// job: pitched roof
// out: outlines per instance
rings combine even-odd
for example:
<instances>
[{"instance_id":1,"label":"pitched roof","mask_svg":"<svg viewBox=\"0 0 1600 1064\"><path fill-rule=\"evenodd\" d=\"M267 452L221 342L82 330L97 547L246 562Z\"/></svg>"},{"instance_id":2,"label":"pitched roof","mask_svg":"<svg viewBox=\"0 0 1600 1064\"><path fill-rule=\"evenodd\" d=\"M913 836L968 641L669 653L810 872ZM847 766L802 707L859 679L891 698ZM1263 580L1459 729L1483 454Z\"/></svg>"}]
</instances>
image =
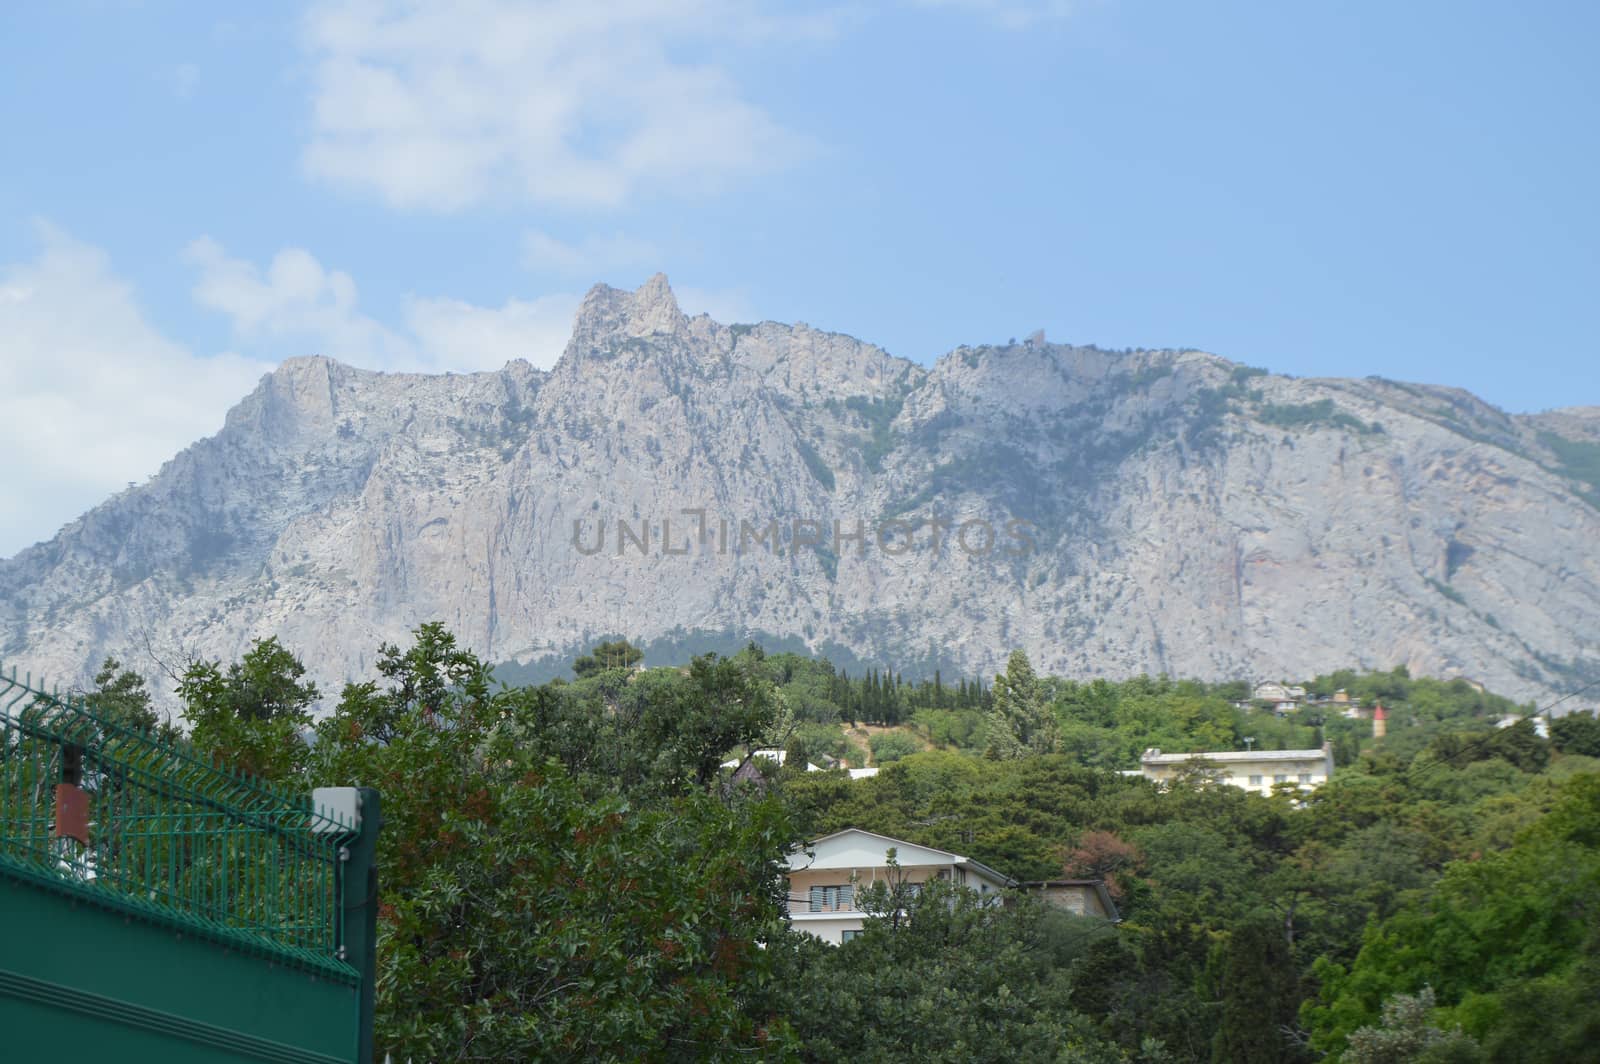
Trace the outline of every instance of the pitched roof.
<instances>
[{"instance_id":1,"label":"pitched roof","mask_svg":"<svg viewBox=\"0 0 1600 1064\"><path fill-rule=\"evenodd\" d=\"M794 858L815 849L817 845L849 835L858 835L885 843L899 852L907 849L932 855L946 860L934 862L916 860L911 866L932 863L947 863L974 868L1006 886L1015 886L1016 880L974 859L948 851L851 827L815 839L790 855L790 870L800 870L806 867L816 867L809 864L795 868Z\"/></svg>"},{"instance_id":2,"label":"pitched roof","mask_svg":"<svg viewBox=\"0 0 1600 1064\"><path fill-rule=\"evenodd\" d=\"M1049 880L1025 881L1020 884L1022 889L1032 891L1053 887L1088 887L1094 890L1105 912L1113 923L1120 923L1122 918L1103 880L1095 879L1053 879Z\"/></svg>"}]
</instances>

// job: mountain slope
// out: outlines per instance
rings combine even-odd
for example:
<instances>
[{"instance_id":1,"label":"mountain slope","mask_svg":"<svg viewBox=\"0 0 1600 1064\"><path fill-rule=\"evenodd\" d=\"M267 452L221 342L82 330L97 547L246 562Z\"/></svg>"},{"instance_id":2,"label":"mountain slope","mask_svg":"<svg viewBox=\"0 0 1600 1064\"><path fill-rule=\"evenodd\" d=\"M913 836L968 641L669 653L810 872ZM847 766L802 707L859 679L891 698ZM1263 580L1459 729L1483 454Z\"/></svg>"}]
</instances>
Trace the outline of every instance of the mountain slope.
<instances>
[{"instance_id":1,"label":"mountain slope","mask_svg":"<svg viewBox=\"0 0 1600 1064\"><path fill-rule=\"evenodd\" d=\"M547 374L514 362L499 372L437 377L369 373L319 358L288 360L232 411L222 432L185 450L158 474L0 566L0 659L79 678L108 653L237 656L251 637L279 633L329 689L365 672L375 649L424 619L442 619L485 657L526 662L564 657L601 633L670 641L696 632L794 639L904 668L996 669L1009 647L1025 646L1043 670L1080 675L1162 672L1203 677L1297 677L1349 664L1471 676L1511 695L1543 698L1599 676L1593 633L1600 629L1600 415L1592 408L1513 418L1457 390L1374 380L1289 380L1193 351L1112 352L1042 342L954 350L929 370L846 336L775 323L736 327L682 315L661 276L632 293L597 286L585 300L563 359Z\"/></svg>"}]
</instances>

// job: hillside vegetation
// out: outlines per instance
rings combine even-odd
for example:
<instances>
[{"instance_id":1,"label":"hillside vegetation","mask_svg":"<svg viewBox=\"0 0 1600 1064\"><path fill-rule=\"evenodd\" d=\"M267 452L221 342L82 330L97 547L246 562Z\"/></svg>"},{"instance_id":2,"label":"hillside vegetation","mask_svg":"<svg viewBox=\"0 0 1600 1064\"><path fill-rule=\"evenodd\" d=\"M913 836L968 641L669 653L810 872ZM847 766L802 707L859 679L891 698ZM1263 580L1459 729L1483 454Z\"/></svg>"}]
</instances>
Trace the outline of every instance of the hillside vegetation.
<instances>
[{"instance_id":1,"label":"hillside vegetation","mask_svg":"<svg viewBox=\"0 0 1600 1064\"><path fill-rule=\"evenodd\" d=\"M239 663L194 663L182 682L191 742L214 760L297 786L372 784L384 793L378 1044L397 1059L1097 1061L1569 1061L1591 1059L1600 1023L1600 724L1591 714L1561 717L1544 740L1529 723L1492 727L1511 704L1468 685L1390 673L1321 676L1311 689L1384 700L1391 733L1373 741L1368 724L1307 709L1285 718L1245 705L1241 687L1148 678L1084 684L1037 675L1019 652L999 676L905 683L889 669L849 678L824 661L759 651L698 657L683 667L641 669L627 643L605 644L579 660L572 680L497 690L488 668L439 625L420 626L406 646L381 646L373 679L345 687L332 714L313 724L307 708L319 694L277 640L259 641ZM1103 878L1124 917L1119 925L1047 909L1025 897L1000 909L942 887L881 910L861 937L835 948L788 930L783 856L805 840L850 825L965 854L1019 878ZM1165 788L1121 774L1148 745L1177 750L1315 746L1322 729L1340 753L1335 779L1309 794L1252 795L1190 775ZM157 729L140 678L111 662L88 695L100 710ZM878 776L852 782L843 771L804 771L804 759L853 754L845 726L872 723ZM732 784L723 760L765 745L801 754L754 783Z\"/></svg>"}]
</instances>

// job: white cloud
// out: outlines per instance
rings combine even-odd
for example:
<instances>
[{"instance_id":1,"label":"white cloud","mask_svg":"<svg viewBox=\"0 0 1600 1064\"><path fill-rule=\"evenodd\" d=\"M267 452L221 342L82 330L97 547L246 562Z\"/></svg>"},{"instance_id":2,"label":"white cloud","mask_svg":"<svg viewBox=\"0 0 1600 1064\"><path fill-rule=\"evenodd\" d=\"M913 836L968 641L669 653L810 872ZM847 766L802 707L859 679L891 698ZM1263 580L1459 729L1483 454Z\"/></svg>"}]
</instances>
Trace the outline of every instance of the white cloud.
<instances>
[{"instance_id":1,"label":"white cloud","mask_svg":"<svg viewBox=\"0 0 1600 1064\"><path fill-rule=\"evenodd\" d=\"M528 300L508 299L500 308L482 307L452 299L408 296L402 310L403 326L393 329L359 310L357 285L346 272L327 269L309 252L294 247L279 251L264 270L247 261L230 257L216 241L203 237L189 245L185 257L200 270L193 294L198 303L229 316L236 340L249 347L267 347L280 354L320 354L367 368L412 371L471 371L495 369L518 357L544 369L556 362L568 338L579 296L562 292Z\"/></svg>"},{"instance_id":2,"label":"white cloud","mask_svg":"<svg viewBox=\"0 0 1600 1064\"><path fill-rule=\"evenodd\" d=\"M128 285L115 276L105 253L44 224L39 225L40 253L33 260L0 266L0 392L7 400L0 421L0 453L7 455L7 492L0 496L0 558L53 534L62 523L98 504L110 494L157 471L161 464L193 441L220 429L227 408L247 393L272 365L234 355L203 359L161 335L145 319Z\"/></svg>"},{"instance_id":3,"label":"white cloud","mask_svg":"<svg viewBox=\"0 0 1600 1064\"><path fill-rule=\"evenodd\" d=\"M591 281L608 270L627 267L654 266L662 257L660 249L648 242L617 233L606 236L589 236L576 243L566 242L541 231L529 230L523 237L523 264L528 269L580 276Z\"/></svg>"},{"instance_id":4,"label":"white cloud","mask_svg":"<svg viewBox=\"0 0 1600 1064\"><path fill-rule=\"evenodd\" d=\"M614 207L642 192L705 194L726 180L771 170L807 151L807 143L746 98L727 71L712 62L682 59L684 51L828 34L836 20L828 12L797 17L768 13L754 0L545 0L463 0L425 5L401 0L348 0L314 9L304 23L302 44L313 60L311 136L303 155L304 169L315 178L378 194L392 206L450 211L489 200Z\"/></svg>"},{"instance_id":5,"label":"white cloud","mask_svg":"<svg viewBox=\"0 0 1600 1064\"><path fill-rule=\"evenodd\" d=\"M423 349L431 353L437 365L461 370L495 368L520 357L539 368L549 368L557 361L571 333L573 318L580 301L577 295L557 294L526 301L511 299L498 309L479 307L454 299L411 299L406 308L407 325Z\"/></svg>"},{"instance_id":6,"label":"white cloud","mask_svg":"<svg viewBox=\"0 0 1600 1064\"><path fill-rule=\"evenodd\" d=\"M273 344L281 353L299 355L320 354L370 368L417 368L422 356L412 341L362 314L357 308L357 288L351 276L339 270L325 270L309 252L295 247L279 251L264 271L244 260L228 257L223 248L207 236L192 242L184 256L200 273L192 295L199 304L230 317L236 338L251 344ZM293 351L284 350L286 340L299 344Z\"/></svg>"},{"instance_id":7,"label":"white cloud","mask_svg":"<svg viewBox=\"0 0 1600 1064\"><path fill-rule=\"evenodd\" d=\"M0 418L0 453L9 456L7 493L0 497L0 557L9 557L129 484L147 478L183 447L220 429L226 412L284 357L319 353L367 368L434 372L491 370L520 357L543 369L553 365L566 345L580 295L560 292L489 308L450 298L409 296L395 325L386 325L361 311L356 283L346 272L327 268L305 249L282 249L263 267L232 256L210 237L196 240L183 253L196 270L195 302L228 317L239 352L203 357L163 335L145 319L129 285L114 273L105 252L41 223L39 255L28 261L0 266L0 394L9 399ZM686 313L708 312L722 321L748 321L754 317L743 289L677 289Z\"/></svg>"}]
</instances>

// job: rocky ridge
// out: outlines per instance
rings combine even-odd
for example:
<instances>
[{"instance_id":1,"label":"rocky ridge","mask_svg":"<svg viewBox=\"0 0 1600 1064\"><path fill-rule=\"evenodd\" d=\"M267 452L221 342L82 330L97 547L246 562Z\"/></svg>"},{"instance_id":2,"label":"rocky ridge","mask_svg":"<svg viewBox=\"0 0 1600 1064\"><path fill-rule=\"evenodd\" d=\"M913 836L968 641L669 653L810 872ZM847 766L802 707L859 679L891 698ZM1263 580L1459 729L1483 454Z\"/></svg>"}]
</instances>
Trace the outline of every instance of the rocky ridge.
<instances>
[{"instance_id":1,"label":"rocky ridge","mask_svg":"<svg viewBox=\"0 0 1600 1064\"><path fill-rule=\"evenodd\" d=\"M424 620L442 620L491 661L558 661L600 636L619 632L649 644L757 637L852 655L906 671L993 672L1011 647L1026 647L1041 670L1082 677L1153 672L1208 678L1295 678L1353 664L1470 677L1517 697L1545 700L1600 677L1595 641L1600 614L1600 407L1512 417L1460 390L1379 380L1293 379L1259 372L1198 351L1113 352L1041 341L954 350L927 369L858 340L796 324L727 325L683 314L659 275L633 293L597 286L584 301L564 356L548 374L516 361L498 372L437 376L371 373L322 358L288 359L230 413L222 432L181 452L149 482L120 493L44 542L0 563L0 659L80 683L108 653L140 665L149 655L234 658L256 637L274 633L299 652L327 691L367 674L376 648Z\"/></svg>"}]
</instances>

